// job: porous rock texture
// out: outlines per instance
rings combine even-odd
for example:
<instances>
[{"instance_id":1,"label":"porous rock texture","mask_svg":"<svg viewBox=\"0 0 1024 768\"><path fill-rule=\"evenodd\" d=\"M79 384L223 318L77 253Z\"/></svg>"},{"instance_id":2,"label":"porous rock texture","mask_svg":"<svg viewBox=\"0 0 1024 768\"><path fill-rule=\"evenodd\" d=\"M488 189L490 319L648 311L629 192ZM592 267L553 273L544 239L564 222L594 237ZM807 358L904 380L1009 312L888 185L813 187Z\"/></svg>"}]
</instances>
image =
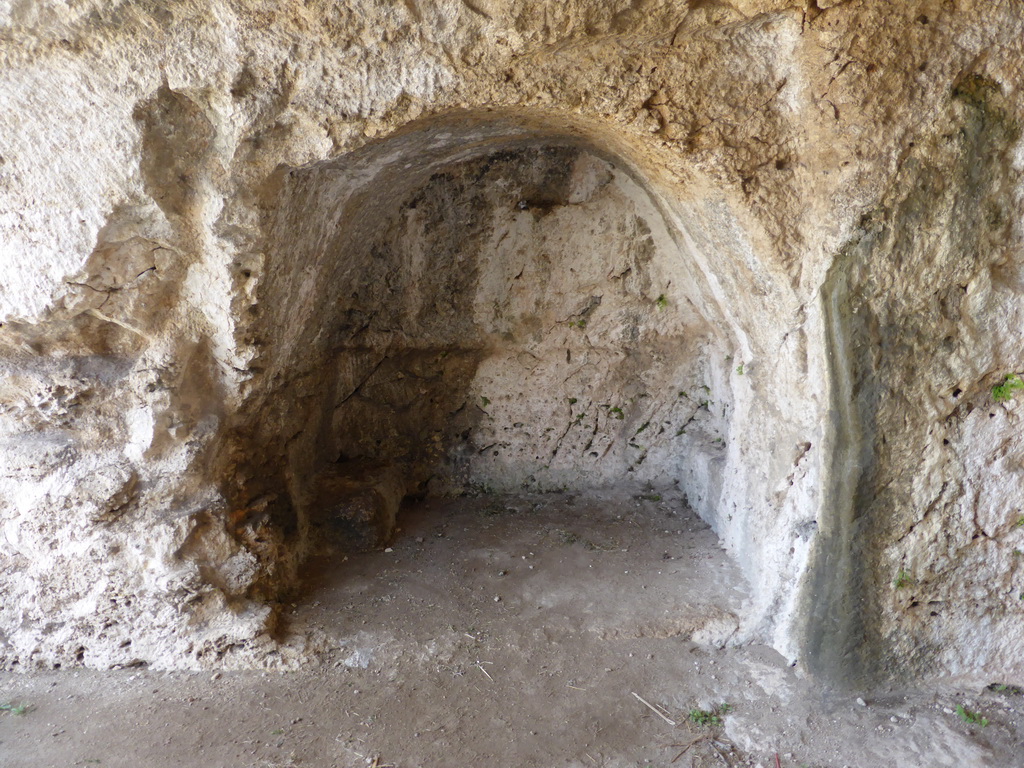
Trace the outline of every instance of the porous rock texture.
<instances>
[{"instance_id":1,"label":"porous rock texture","mask_svg":"<svg viewBox=\"0 0 1024 768\"><path fill-rule=\"evenodd\" d=\"M7 667L150 664L161 668L300 664L302 644L278 643L275 603L290 592L335 488L373 476L383 511L405 494L637 485L679 487L744 568L754 594L736 640L763 640L828 679L947 677L1024 682L1024 448L1019 401L994 402L990 388L1024 367L1023 145L1024 13L1018 3L979 1L777 3L773 0L355 0L344 2L10 0L0 3L0 395L0 662Z\"/></svg>"}]
</instances>

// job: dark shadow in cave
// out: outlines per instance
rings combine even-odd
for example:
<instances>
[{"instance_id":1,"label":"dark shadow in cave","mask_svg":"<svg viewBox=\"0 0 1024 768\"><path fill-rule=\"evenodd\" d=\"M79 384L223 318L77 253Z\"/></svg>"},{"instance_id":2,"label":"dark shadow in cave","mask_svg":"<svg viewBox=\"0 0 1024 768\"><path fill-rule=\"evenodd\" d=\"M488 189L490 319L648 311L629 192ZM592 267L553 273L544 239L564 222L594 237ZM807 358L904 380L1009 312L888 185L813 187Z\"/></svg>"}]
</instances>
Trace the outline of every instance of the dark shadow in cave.
<instances>
[{"instance_id":1,"label":"dark shadow in cave","mask_svg":"<svg viewBox=\"0 0 1024 768\"><path fill-rule=\"evenodd\" d=\"M561 126L463 116L410 128L343 157L283 173L262 295L272 297L254 329L281 338L261 377L271 385L252 402L266 417L249 438L265 462L247 477L250 486L284 484L301 531L328 530L357 550L381 546L390 536L402 498L487 492L523 493L624 487L678 489L698 513L706 516L719 498L732 409L727 384L733 343L703 274L641 172L599 142Z\"/></svg>"}]
</instances>

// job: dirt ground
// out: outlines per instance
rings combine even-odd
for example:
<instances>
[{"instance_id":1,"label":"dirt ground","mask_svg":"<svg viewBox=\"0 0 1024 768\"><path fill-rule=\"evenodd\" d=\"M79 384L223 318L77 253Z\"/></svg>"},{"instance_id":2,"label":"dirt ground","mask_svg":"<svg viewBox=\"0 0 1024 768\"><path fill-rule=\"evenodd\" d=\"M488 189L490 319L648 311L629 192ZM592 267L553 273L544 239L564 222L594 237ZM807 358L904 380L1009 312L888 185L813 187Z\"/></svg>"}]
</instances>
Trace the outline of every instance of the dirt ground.
<instances>
[{"instance_id":1,"label":"dirt ground","mask_svg":"<svg viewBox=\"0 0 1024 768\"><path fill-rule=\"evenodd\" d=\"M172 767L530 767L761 766L765 768L911 766L1024 766L1024 693L1012 687L965 691L831 693L817 687L770 648L756 645L729 646L746 594L745 582L710 530L670 494L620 492L481 497L419 503L404 510L399 534L388 551L354 555L325 554L310 564L308 594L291 608L289 627L317 657L296 671L161 672L148 669L44 671L0 674L0 704L28 708L0 711L0 766L7 768L74 766Z\"/></svg>"}]
</instances>

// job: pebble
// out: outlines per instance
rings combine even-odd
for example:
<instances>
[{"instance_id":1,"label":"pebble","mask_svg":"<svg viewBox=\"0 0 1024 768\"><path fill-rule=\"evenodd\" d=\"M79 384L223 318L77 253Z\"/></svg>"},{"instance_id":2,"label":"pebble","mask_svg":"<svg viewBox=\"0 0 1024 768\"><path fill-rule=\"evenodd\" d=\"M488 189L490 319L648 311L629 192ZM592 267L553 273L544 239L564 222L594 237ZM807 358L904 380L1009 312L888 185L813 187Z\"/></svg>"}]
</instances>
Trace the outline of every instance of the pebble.
<instances>
[{"instance_id":1,"label":"pebble","mask_svg":"<svg viewBox=\"0 0 1024 768\"><path fill-rule=\"evenodd\" d=\"M890 718L890 722L894 723L898 723L899 721L899 719L895 716L891 716Z\"/></svg>"},{"instance_id":2,"label":"pebble","mask_svg":"<svg viewBox=\"0 0 1024 768\"><path fill-rule=\"evenodd\" d=\"M863 698L859 697L856 700L856 702L859 706L866 707L867 705L866 701Z\"/></svg>"},{"instance_id":3,"label":"pebble","mask_svg":"<svg viewBox=\"0 0 1024 768\"><path fill-rule=\"evenodd\" d=\"M394 551L393 548L389 547L387 548L385 548L384 552L386 553L390 553Z\"/></svg>"},{"instance_id":4,"label":"pebble","mask_svg":"<svg viewBox=\"0 0 1024 768\"><path fill-rule=\"evenodd\" d=\"M501 601L501 597L500 596L496 596L492 599L494 599L494 602L499 602Z\"/></svg>"}]
</instances>

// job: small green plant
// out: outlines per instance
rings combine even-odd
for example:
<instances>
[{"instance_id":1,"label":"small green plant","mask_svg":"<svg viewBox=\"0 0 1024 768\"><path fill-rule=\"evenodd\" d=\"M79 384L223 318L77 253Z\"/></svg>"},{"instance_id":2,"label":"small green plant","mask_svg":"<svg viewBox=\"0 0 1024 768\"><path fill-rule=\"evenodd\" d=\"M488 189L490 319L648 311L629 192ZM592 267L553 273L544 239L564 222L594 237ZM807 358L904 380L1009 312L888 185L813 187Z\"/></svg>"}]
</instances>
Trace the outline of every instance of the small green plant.
<instances>
[{"instance_id":1,"label":"small green plant","mask_svg":"<svg viewBox=\"0 0 1024 768\"><path fill-rule=\"evenodd\" d=\"M643 432L650 426L650 421L646 422L635 432L634 436L638 435Z\"/></svg>"},{"instance_id":2,"label":"small green plant","mask_svg":"<svg viewBox=\"0 0 1024 768\"><path fill-rule=\"evenodd\" d=\"M485 396L481 396L481 400L483 405L485 408L489 406L491 402L490 399Z\"/></svg>"},{"instance_id":3,"label":"small green plant","mask_svg":"<svg viewBox=\"0 0 1024 768\"><path fill-rule=\"evenodd\" d=\"M1024 527L1024 516L1021 516L1017 521L1015 525L1017 526L1015 527Z\"/></svg>"},{"instance_id":4,"label":"small green plant","mask_svg":"<svg viewBox=\"0 0 1024 768\"><path fill-rule=\"evenodd\" d=\"M580 318L576 320L570 320L568 324L570 328L571 327L575 327L581 329L585 329L587 325L587 321L586 318Z\"/></svg>"},{"instance_id":5,"label":"small green plant","mask_svg":"<svg viewBox=\"0 0 1024 768\"><path fill-rule=\"evenodd\" d=\"M578 401L578 399L574 397L569 397L568 400L569 404L572 405L576 404Z\"/></svg>"},{"instance_id":6,"label":"small green plant","mask_svg":"<svg viewBox=\"0 0 1024 768\"><path fill-rule=\"evenodd\" d=\"M744 375L744 365L742 362L741 364L737 366L736 371L737 374L741 376Z\"/></svg>"},{"instance_id":7,"label":"small green plant","mask_svg":"<svg viewBox=\"0 0 1024 768\"><path fill-rule=\"evenodd\" d=\"M660 294L656 300L655 303L659 310L663 310L667 308L669 303L667 298L664 294Z\"/></svg>"},{"instance_id":8,"label":"small green plant","mask_svg":"<svg viewBox=\"0 0 1024 768\"><path fill-rule=\"evenodd\" d=\"M966 709L961 705L957 705L956 709L957 713L965 723L975 724L985 728L989 723L989 721L979 713Z\"/></svg>"},{"instance_id":9,"label":"small green plant","mask_svg":"<svg viewBox=\"0 0 1024 768\"><path fill-rule=\"evenodd\" d=\"M26 714L31 708L29 705L24 704L2 703L0 706L0 711L4 712L8 712L14 715L21 716Z\"/></svg>"},{"instance_id":10,"label":"small green plant","mask_svg":"<svg viewBox=\"0 0 1024 768\"><path fill-rule=\"evenodd\" d=\"M621 408L617 406L609 408L609 414L620 420L624 419L624 414Z\"/></svg>"},{"instance_id":11,"label":"small green plant","mask_svg":"<svg viewBox=\"0 0 1024 768\"><path fill-rule=\"evenodd\" d=\"M893 587L896 589L900 589L910 585L911 581L909 573L904 569L900 569L893 582Z\"/></svg>"},{"instance_id":12,"label":"small green plant","mask_svg":"<svg viewBox=\"0 0 1024 768\"><path fill-rule=\"evenodd\" d=\"M1024 689L1014 685L994 683L986 687L991 691L1005 694L1011 696L1024 696Z\"/></svg>"},{"instance_id":13,"label":"small green plant","mask_svg":"<svg viewBox=\"0 0 1024 768\"><path fill-rule=\"evenodd\" d=\"M653 502L659 502L662 500L662 496L658 494L640 494L637 498L641 500Z\"/></svg>"},{"instance_id":14,"label":"small green plant","mask_svg":"<svg viewBox=\"0 0 1024 768\"><path fill-rule=\"evenodd\" d=\"M723 725L722 716L728 713L732 708L730 704L724 703L711 710L705 710L697 708L691 709L688 715L688 719L692 722L701 726L718 727Z\"/></svg>"},{"instance_id":15,"label":"small green plant","mask_svg":"<svg viewBox=\"0 0 1024 768\"><path fill-rule=\"evenodd\" d=\"M997 402L1005 402L1011 400L1016 390L1024 389L1024 382L1019 375L1015 373L1011 373L1006 375L1002 383L997 385L992 388L992 397Z\"/></svg>"}]
</instances>

